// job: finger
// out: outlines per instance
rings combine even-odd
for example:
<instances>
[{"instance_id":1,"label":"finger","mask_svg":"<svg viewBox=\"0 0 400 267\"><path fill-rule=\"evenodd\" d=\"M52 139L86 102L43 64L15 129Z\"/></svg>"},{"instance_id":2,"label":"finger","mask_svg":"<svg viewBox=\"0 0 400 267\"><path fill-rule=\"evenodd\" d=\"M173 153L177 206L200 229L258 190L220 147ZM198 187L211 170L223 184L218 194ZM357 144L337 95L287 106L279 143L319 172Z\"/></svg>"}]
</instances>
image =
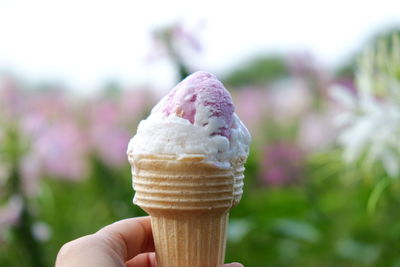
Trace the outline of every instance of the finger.
<instances>
[{"instance_id":1,"label":"finger","mask_svg":"<svg viewBox=\"0 0 400 267\"><path fill-rule=\"evenodd\" d=\"M138 255L132 259L127 262L126 263L126 267L157 267L156 258L154 251L149 253L143 253Z\"/></svg>"},{"instance_id":2,"label":"finger","mask_svg":"<svg viewBox=\"0 0 400 267\"><path fill-rule=\"evenodd\" d=\"M154 251L154 246L151 228L150 217L141 217L137 218L133 218L120 221L107 226L98 231L95 235L101 236L109 241L110 246L124 261L128 261L137 255L141 253L147 252Z\"/></svg>"},{"instance_id":3,"label":"finger","mask_svg":"<svg viewBox=\"0 0 400 267\"><path fill-rule=\"evenodd\" d=\"M238 263L229 263L231 264L226 264L219 266L222 267L244 267L242 264Z\"/></svg>"},{"instance_id":4,"label":"finger","mask_svg":"<svg viewBox=\"0 0 400 267\"><path fill-rule=\"evenodd\" d=\"M124 262L120 258L120 256L113 251L108 244L108 242L105 242L103 238L99 238L99 236L93 235L88 235L72 241L65 244L60 250L57 256L55 267L69 267L92 266L104 267L105 266L123 266Z\"/></svg>"},{"instance_id":5,"label":"finger","mask_svg":"<svg viewBox=\"0 0 400 267\"><path fill-rule=\"evenodd\" d=\"M142 217L140 218L126 219L107 226L96 233L91 235L85 236L67 243L62 247L57 256L56 263L56 267L62 267L66 266L70 267L81 266L124 266L124 263L138 254L143 252L154 251L154 246L153 242L149 217Z\"/></svg>"}]
</instances>

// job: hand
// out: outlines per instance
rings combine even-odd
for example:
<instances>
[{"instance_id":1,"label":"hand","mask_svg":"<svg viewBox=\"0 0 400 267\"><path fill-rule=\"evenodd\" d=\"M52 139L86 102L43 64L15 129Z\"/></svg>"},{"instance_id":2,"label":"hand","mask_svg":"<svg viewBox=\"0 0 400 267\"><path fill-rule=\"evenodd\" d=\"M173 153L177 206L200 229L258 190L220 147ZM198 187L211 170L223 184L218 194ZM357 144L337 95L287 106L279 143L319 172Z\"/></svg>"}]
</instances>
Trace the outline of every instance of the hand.
<instances>
[{"instance_id":1,"label":"hand","mask_svg":"<svg viewBox=\"0 0 400 267\"><path fill-rule=\"evenodd\" d=\"M56 267L78 267L82 266L89 267L157 267L150 221L150 217L139 217L116 222L103 228L94 234L82 237L65 244L58 253L56 263ZM243 267L240 263L233 263L220 266L227 267Z\"/></svg>"}]
</instances>

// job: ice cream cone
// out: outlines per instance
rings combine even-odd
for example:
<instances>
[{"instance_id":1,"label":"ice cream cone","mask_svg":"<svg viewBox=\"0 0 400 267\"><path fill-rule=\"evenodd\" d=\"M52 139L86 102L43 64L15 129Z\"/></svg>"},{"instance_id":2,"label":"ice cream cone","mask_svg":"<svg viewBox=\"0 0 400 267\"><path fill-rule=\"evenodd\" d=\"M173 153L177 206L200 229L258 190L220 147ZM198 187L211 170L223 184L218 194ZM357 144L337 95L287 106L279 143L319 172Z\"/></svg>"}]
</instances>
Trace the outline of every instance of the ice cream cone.
<instances>
[{"instance_id":1,"label":"ice cream cone","mask_svg":"<svg viewBox=\"0 0 400 267\"><path fill-rule=\"evenodd\" d=\"M177 85L155 106L147 119L140 122L136 133L129 143L127 153L132 166L133 186L136 192L133 202L150 214L158 263L159 267L216 267L224 262L227 226L229 210L238 203L242 195L244 163L248 156L251 139L249 132L235 113L231 96L215 75L203 71L199 71L190 75Z\"/></svg>"},{"instance_id":2,"label":"ice cream cone","mask_svg":"<svg viewBox=\"0 0 400 267\"><path fill-rule=\"evenodd\" d=\"M179 157L172 155L136 155L130 158L132 168L133 186L136 192L133 202L150 214L157 257L159 267L215 267L223 263L225 252L227 226L229 210L238 203L242 194L243 178L243 160L238 160L234 167L225 168L206 161L206 157L201 155L194 155Z\"/></svg>"}]
</instances>

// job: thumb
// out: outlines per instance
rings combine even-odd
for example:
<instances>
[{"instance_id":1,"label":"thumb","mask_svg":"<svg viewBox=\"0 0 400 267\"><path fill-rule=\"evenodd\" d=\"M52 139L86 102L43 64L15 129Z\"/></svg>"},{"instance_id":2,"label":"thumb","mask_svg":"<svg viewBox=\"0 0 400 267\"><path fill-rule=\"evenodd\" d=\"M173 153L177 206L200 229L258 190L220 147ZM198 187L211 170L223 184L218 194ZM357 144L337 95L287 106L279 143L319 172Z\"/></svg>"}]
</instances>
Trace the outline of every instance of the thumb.
<instances>
[{"instance_id":1,"label":"thumb","mask_svg":"<svg viewBox=\"0 0 400 267\"><path fill-rule=\"evenodd\" d=\"M222 267L244 267L242 264L238 263L229 263L231 264L226 264L219 266Z\"/></svg>"}]
</instances>

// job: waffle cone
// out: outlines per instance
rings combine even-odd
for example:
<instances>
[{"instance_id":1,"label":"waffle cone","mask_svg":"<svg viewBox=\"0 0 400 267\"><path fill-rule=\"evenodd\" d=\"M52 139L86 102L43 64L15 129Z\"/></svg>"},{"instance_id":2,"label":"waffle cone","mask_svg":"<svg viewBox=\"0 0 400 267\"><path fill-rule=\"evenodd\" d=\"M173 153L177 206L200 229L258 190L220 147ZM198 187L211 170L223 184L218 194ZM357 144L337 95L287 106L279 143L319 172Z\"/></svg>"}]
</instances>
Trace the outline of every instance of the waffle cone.
<instances>
[{"instance_id":1,"label":"waffle cone","mask_svg":"<svg viewBox=\"0 0 400 267\"><path fill-rule=\"evenodd\" d=\"M130 159L132 166L133 186L136 192L134 202L151 215L152 226L157 258L159 267L216 267L224 262L227 226L229 211L241 199L243 182L243 160L233 168L223 168L205 161L205 157L196 155L179 158L166 155L141 155Z\"/></svg>"}]
</instances>

